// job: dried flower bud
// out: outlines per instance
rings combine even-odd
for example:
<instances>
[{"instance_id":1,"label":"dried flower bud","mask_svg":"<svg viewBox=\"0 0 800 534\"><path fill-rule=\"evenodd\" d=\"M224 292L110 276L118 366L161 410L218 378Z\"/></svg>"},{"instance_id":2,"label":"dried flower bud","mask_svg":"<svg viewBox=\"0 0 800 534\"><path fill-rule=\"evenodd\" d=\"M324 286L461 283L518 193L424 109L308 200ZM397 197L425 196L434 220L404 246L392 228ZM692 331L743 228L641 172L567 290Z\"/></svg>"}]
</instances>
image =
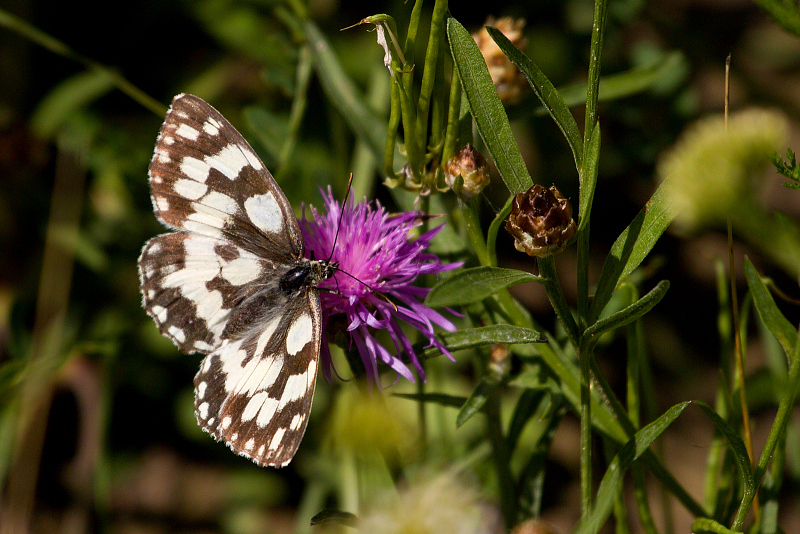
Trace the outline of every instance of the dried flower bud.
<instances>
[{"instance_id":1,"label":"dried flower bud","mask_svg":"<svg viewBox=\"0 0 800 534\"><path fill-rule=\"evenodd\" d=\"M548 188L535 183L528 191L515 195L511 212L505 226L506 230L515 238L515 248L533 257L545 257L559 252L574 235L577 228L572 216L572 208L570 203L560 192L555 185Z\"/></svg>"},{"instance_id":2,"label":"dried flower bud","mask_svg":"<svg viewBox=\"0 0 800 534\"><path fill-rule=\"evenodd\" d=\"M463 196L467 198L473 197L479 193L488 185L490 180L488 170L487 162L480 152L474 148L471 144L467 144L445 163L445 181L451 189L459 175L463 180L463 185L459 193Z\"/></svg>"},{"instance_id":3,"label":"dried flower bud","mask_svg":"<svg viewBox=\"0 0 800 534\"><path fill-rule=\"evenodd\" d=\"M516 103L528 86L524 76L503 53L484 27L478 33L473 34L473 38L478 46L487 64L488 69L501 101L508 104ZM525 19L514 19L510 17L506 17L496 20L491 17L486 22L485 26L494 26L518 48L522 50L526 47L527 41L523 35L522 30L526 23Z\"/></svg>"}]
</instances>

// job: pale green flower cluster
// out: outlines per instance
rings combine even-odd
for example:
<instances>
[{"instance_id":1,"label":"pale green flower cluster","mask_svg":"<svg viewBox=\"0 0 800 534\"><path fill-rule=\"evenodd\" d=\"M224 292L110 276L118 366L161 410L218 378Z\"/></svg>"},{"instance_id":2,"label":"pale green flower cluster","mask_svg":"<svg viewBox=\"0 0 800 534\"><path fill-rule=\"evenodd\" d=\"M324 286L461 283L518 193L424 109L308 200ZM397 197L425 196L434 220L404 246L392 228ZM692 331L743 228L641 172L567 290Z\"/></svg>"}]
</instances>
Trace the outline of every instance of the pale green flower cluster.
<instances>
[{"instance_id":1,"label":"pale green flower cluster","mask_svg":"<svg viewBox=\"0 0 800 534\"><path fill-rule=\"evenodd\" d=\"M489 534L501 531L499 519L493 509L487 506L482 506L475 488L449 473L444 473L433 478L412 483L397 496L373 507L362 518L359 524L359 531L366 533L397 534Z\"/></svg>"},{"instance_id":2,"label":"pale green flower cluster","mask_svg":"<svg viewBox=\"0 0 800 534\"><path fill-rule=\"evenodd\" d=\"M675 215L675 224L680 231L691 232L703 227L719 223L731 217L739 217L754 208L754 178L760 174L769 162L771 154L785 145L788 129L788 120L779 112L756 109L751 109L731 114L727 126L722 115L701 119L685 132L670 152L663 156L658 167L658 174L662 180L667 181Z\"/></svg>"}]
</instances>

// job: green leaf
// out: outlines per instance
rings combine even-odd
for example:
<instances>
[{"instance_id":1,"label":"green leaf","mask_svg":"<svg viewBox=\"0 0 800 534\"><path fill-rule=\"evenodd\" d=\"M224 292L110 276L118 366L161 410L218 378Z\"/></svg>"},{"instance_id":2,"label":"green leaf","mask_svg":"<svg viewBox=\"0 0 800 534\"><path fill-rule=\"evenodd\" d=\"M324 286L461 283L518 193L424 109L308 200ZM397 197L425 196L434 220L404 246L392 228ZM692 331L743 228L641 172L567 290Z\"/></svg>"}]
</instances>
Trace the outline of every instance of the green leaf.
<instances>
[{"instance_id":1,"label":"green leaf","mask_svg":"<svg viewBox=\"0 0 800 534\"><path fill-rule=\"evenodd\" d=\"M589 515L584 518L575 530L575 534L593 534L598 532L613 508L616 497L621 489L624 474L630 467L632 463L647 451L649 447L687 407L691 403L687 401L674 406L668 410L654 421L637 432L619 451L609 466L599 486L595 503Z\"/></svg>"},{"instance_id":2,"label":"green leaf","mask_svg":"<svg viewBox=\"0 0 800 534\"><path fill-rule=\"evenodd\" d=\"M750 459L745 445L738 432L721 417L707 404L701 401L693 401L697 406L701 408L712 421L717 429L727 440L740 473L742 477L742 485L745 495L753 495L755 491L755 484Z\"/></svg>"},{"instance_id":3,"label":"green leaf","mask_svg":"<svg viewBox=\"0 0 800 534\"><path fill-rule=\"evenodd\" d=\"M686 60L683 54L678 51L667 53L655 64L642 67L637 67L622 73L601 77L599 88L599 102L605 102L615 100L633 95L649 89L667 78L674 78L686 69ZM586 101L586 82L580 82L560 87L558 91L568 107L583 106ZM543 110L538 111L543 114Z\"/></svg>"},{"instance_id":4,"label":"green leaf","mask_svg":"<svg viewBox=\"0 0 800 534\"><path fill-rule=\"evenodd\" d=\"M329 509L325 509L314 515L310 521L310 525L313 526L327 524L338 524L354 528L356 528L358 523L358 517L353 513L337 510Z\"/></svg>"},{"instance_id":5,"label":"green leaf","mask_svg":"<svg viewBox=\"0 0 800 534\"><path fill-rule=\"evenodd\" d=\"M425 300L425 305L431 307L467 305L481 301L508 287L522 283L536 281L543 282L542 278L523 271L485 266L460 270L455 274L436 283Z\"/></svg>"},{"instance_id":6,"label":"green leaf","mask_svg":"<svg viewBox=\"0 0 800 534\"><path fill-rule=\"evenodd\" d=\"M447 20L447 32L452 55L458 70L460 80L478 130L504 181L512 195L529 189L533 184L523 159L512 134L507 115L496 91L484 59L474 40L463 26L453 18Z\"/></svg>"},{"instance_id":7,"label":"green leaf","mask_svg":"<svg viewBox=\"0 0 800 534\"><path fill-rule=\"evenodd\" d=\"M530 419L537 411L545 398L547 391L532 389L526 389L521 394L515 406L511 421L508 426L507 441L509 451L514 450L518 439L527 423Z\"/></svg>"},{"instance_id":8,"label":"green leaf","mask_svg":"<svg viewBox=\"0 0 800 534\"><path fill-rule=\"evenodd\" d=\"M502 380L502 375L498 373L493 373L488 371L481 379L476 387L462 406L457 416L456 423L457 429L461 426L484 406L486 402Z\"/></svg>"},{"instance_id":9,"label":"green leaf","mask_svg":"<svg viewBox=\"0 0 800 534\"><path fill-rule=\"evenodd\" d=\"M671 186L669 180L663 182L633 221L620 235L614 243L604 264L590 311L589 325L596 321L618 284L639 266L674 218L674 210L667 190Z\"/></svg>"},{"instance_id":10,"label":"green leaf","mask_svg":"<svg viewBox=\"0 0 800 534\"><path fill-rule=\"evenodd\" d=\"M536 64L516 47L504 34L494 27L487 26L486 30L502 51L525 76L535 93L564 135L572 150L577 169L580 169L583 155L583 144L578 126L566 103L554 86Z\"/></svg>"},{"instance_id":11,"label":"green leaf","mask_svg":"<svg viewBox=\"0 0 800 534\"><path fill-rule=\"evenodd\" d=\"M70 115L107 93L115 87L115 80L110 72L98 69L93 69L75 75L62 82L49 92L40 103L34 113L31 120L31 130L38 136L42 138L49 138L55 135Z\"/></svg>"},{"instance_id":12,"label":"green leaf","mask_svg":"<svg viewBox=\"0 0 800 534\"><path fill-rule=\"evenodd\" d=\"M651 310L664 296L670 285L668 281L662 280L649 292L641 298L632 304L606 318L598 321L584 331L581 341L582 344L595 344L604 333L628 324L638 319Z\"/></svg>"},{"instance_id":13,"label":"green leaf","mask_svg":"<svg viewBox=\"0 0 800 534\"><path fill-rule=\"evenodd\" d=\"M452 332L446 332L438 336L448 350L453 351L500 343L511 345L533 343L541 343L546 341L543 335L537 331L529 328L503 324L459 330ZM438 348L431 348L425 349L415 346L415 351L421 358L426 359L441 354Z\"/></svg>"},{"instance_id":14,"label":"green leaf","mask_svg":"<svg viewBox=\"0 0 800 534\"><path fill-rule=\"evenodd\" d=\"M698 518L693 521L691 528L691 532L694 534L741 534L743 533L728 529L714 520L709 518Z\"/></svg>"},{"instance_id":15,"label":"green leaf","mask_svg":"<svg viewBox=\"0 0 800 534\"><path fill-rule=\"evenodd\" d=\"M578 232L583 231L589 222L591 209L598 176L598 171L599 155L601 140L601 133L600 124L597 122L592 130L590 139L586 147L586 153L583 162L583 166L580 171L580 182L578 219L579 223L578 228Z\"/></svg>"},{"instance_id":16,"label":"green leaf","mask_svg":"<svg viewBox=\"0 0 800 534\"><path fill-rule=\"evenodd\" d=\"M746 257L744 268L746 280L754 301L755 306L763 323L779 342L787 355L791 355L796 347L798 334L795 328L780 311L766 286L750 260Z\"/></svg>"},{"instance_id":17,"label":"green leaf","mask_svg":"<svg viewBox=\"0 0 800 534\"><path fill-rule=\"evenodd\" d=\"M509 386L523 388L530 391L545 391L560 392L562 389L551 373L543 371L543 369L527 366L522 372L509 382Z\"/></svg>"}]
</instances>

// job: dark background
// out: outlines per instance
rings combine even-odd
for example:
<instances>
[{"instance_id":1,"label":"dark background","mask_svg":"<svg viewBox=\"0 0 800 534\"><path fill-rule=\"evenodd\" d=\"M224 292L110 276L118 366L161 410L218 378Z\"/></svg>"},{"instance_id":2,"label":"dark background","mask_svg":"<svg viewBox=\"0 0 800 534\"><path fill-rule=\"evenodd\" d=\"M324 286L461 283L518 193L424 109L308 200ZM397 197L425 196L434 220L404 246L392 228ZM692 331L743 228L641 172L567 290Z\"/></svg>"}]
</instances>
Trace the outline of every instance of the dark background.
<instances>
[{"instance_id":1,"label":"dark background","mask_svg":"<svg viewBox=\"0 0 800 534\"><path fill-rule=\"evenodd\" d=\"M201 532L288 532L308 519L294 516L308 477L310 459L323 437L313 419L297 460L282 471L256 468L206 437L193 425L191 381L200 358L182 355L159 335L140 305L135 260L144 241L162 230L152 214L147 187L147 166L162 118L117 90L105 90L83 102L70 102L65 86L87 70L81 63L45 49L6 26L0 28L0 385L2 473L6 476L15 443L42 443L29 449L30 483L35 483L32 531ZM724 58L732 53L731 108L761 106L781 109L792 121L792 146L797 146L797 121L800 116L800 40L782 29L753 3L742 0L612 1L603 54L603 74L623 72L669 50L681 53L681 66L655 88L600 106L603 142L592 229L592 266L595 279L611 243L643 205L656 186L655 162L691 121L723 110ZM71 47L76 53L114 69L166 107L175 93L195 91L224 113L272 166L270 155L240 110L253 105L284 115L292 104L280 81L292 78L296 44L279 19L279 2L210 0L201 2L161 1L114 4L103 2L1 2L0 7ZM645 324L662 410L683 399L703 399L713 404L721 350L714 259L727 259L726 237L719 228L688 237L665 234L646 264L673 286ZM525 17L528 53L557 86L585 80L591 25L592 2L551 0L534 2L451 3L451 14L473 32L491 15ZM294 205L317 201L315 187L333 184L342 195L355 139L314 78L296 152L284 172L283 188ZM393 14L403 29L412 3L317 1L308 9L332 43L349 75L365 90L382 53L364 27L339 31L373 13ZM568 147L549 118L525 116L523 107L511 110L512 127L535 182L556 183L575 202L578 186ZM578 509L577 421L567 417L553 447L545 515L564 532L574 523ZM672 428L665 453L673 473L699 496L711 425L697 413L688 413ZM800 195L783 188L777 175L768 172L763 187L764 204L797 219L800 214ZM50 356L38 387L21 397L21 363L33 346ZM51 261L69 268L45 279L45 237L57 213L77 221L78 235L54 231ZM739 265L745 252L790 295L798 296L797 283L743 243L734 246ZM549 328L554 318L541 288L519 286L514 294ZM797 465L789 464L784 531L797 531ZM603 363L613 384L623 386L624 370L612 356L625 348L622 338L612 341ZM48 408L33 411L27 432L19 435L18 404L52 395ZM557 261L567 296L574 298L574 251L568 250ZM756 403L757 443L762 443L773 413L767 401ZM499 253L505 266L532 268L503 236ZM504 201L505 188L495 184L487 192L487 221ZM754 374L764 365L765 351L754 344L747 363ZM338 387L319 382L317 405L333 398ZM452 371L470 377L468 355ZM376 173L374 195L388 201ZM787 316L796 324L799 310L786 306ZM61 172L68 178L60 190L54 178Z\"/></svg>"}]
</instances>

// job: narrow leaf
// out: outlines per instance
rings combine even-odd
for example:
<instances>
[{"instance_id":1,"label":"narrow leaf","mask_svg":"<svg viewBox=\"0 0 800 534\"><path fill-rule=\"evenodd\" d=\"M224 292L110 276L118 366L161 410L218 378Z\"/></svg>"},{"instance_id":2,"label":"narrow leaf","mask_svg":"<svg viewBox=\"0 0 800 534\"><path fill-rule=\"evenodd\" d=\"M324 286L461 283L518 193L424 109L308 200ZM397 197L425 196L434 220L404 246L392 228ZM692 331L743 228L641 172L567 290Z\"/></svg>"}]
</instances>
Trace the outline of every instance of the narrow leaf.
<instances>
[{"instance_id":1,"label":"narrow leaf","mask_svg":"<svg viewBox=\"0 0 800 534\"><path fill-rule=\"evenodd\" d=\"M592 203L597 181L601 134L600 125L598 122L592 130L590 139L585 148L586 152L580 174L579 209L578 208L579 220L578 232L582 232L589 222Z\"/></svg>"},{"instance_id":2,"label":"narrow leaf","mask_svg":"<svg viewBox=\"0 0 800 534\"><path fill-rule=\"evenodd\" d=\"M542 278L523 271L485 266L464 269L451 276L440 281L432 288L425 301L425 305L431 307L466 305L479 302L508 287L522 283L535 281L544 282Z\"/></svg>"},{"instance_id":3,"label":"narrow leaf","mask_svg":"<svg viewBox=\"0 0 800 534\"><path fill-rule=\"evenodd\" d=\"M595 503L589 515L584 518L575 530L575 534L594 534L598 532L613 508L616 497L620 491L624 474L634 461L647 451L649 447L684 410L690 403L684 402L672 407L654 421L637 432L619 451L609 466L599 486Z\"/></svg>"},{"instance_id":4,"label":"narrow leaf","mask_svg":"<svg viewBox=\"0 0 800 534\"><path fill-rule=\"evenodd\" d=\"M35 111L31 120L31 130L38 136L42 138L49 138L55 135L71 114L111 91L114 87L114 78L110 72L97 69L93 69L75 75L60 83L45 96Z\"/></svg>"},{"instance_id":5,"label":"narrow leaf","mask_svg":"<svg viewBox=\"0 0 800 534\"><path fill-rule=\"evenodd\" d=\"M605 102L615 100L633 95L659 85L664 81L668 84L675 83L671 80L679 80L687 70L686 59L682 53L678 51L666 53L656 64L638 67L616 74L601 77L599 88L599 102ZM559 87L558 92L568 107L585 106L586 98L586 82L579 82ZM544 115L547 111L541 107L532 111L534 115ZM530 110L518 110L523 113Z\"/></svg>"},{"instance_id":6,"label":"narrow leaf","mask_svg":"<svg viewBox=\"0 0 800 534\"><path fill-rule=\"evenodd\" d=\"M461 426L484 406L486 402L501 381L502 376L492 373L488 373L481 378L478 384L469 397L462 406L457 416L456 423L457 428Z\"/></svg>"},{"instance_id":7,"label":"narrow leaf","mask_svg":"<svg viewBox=\"0 0 800 534\"><path fill-rule=\"evenodd\" d=\"M546 342L544 336L537 331L529 328L503 324L475 328L463 329L452 332L446 332L438 336L448 350L453 351L501 343L509 345ZM442 353L436 348L415 347L415 351L421 358L426 359Z\"/></svg>"},{"instance_id":8,"label":"narrow leaf","mask_svg":"<svg viewBox=\"0 0 800 534\"><path fill-rule=\"evenodd\" d=\"M582 338L582 344L596 342L602 334L630 323L638 319L651 310L663 297L669 288L669 281L662 280L649 292L641 298L632 304L606 318L598 321L584 331Z\"/></svg>"},{"instance_id":9,"label":"narrow leaf","mask_svg":"<svg viewBox=\"0 0 800 534\"><path fill-rule=\"evenodd\" d=\"M583 155L583 144L578 126L566 103L555 87L535 63L522 52L499 30L487 25L486 30L502 51L523 74L526 78L537 96L564 135L572 150L577 169L580 169Z\"/></svg>"},{"instance_id":10,"label":"narrow leaf","mask_svg":"<svg viewBox=\"0 0 800 534\"><path fill-rule=\"evenodd\" d=\"M727 440L740 473L745 496L751 496L755 494L755 484L750 460L747 449L743 441L738 432L721 417L707 404L701 401L694 401L694 403L704 411L714 424L716 428Z\"/></svg>"},{"instance_id":11,"label":"narrow leaf","mask_svg":"<svg viewBox=\"0 0 800 534\"><path fill-rule=\"evenodd\" d=\"M474 40L463 26L453 18L447 20L447 31L452 55L458 70L460 80L478 130L502 177L512 195L529 189L533 183L512 134L507 115L496 91L484 59Z\"/></svg>"},{"instance_id":12,"label":"narrow leaf","mask_svg":"<svg viewBox=\"0 0 800 534\"><path fill-rule=\"evenodd\" d=\"M674 212L667 189L671 186L668 179L659 187L645 206L634 219L632 223L623 231L612 246L611 250L604 264L590 311L589 325L596 321L618 284L639 266L674 218Z\"/></svg>"},{"instance_id":13,"label":"narrow leaf","mask_svg":"<svg viewBox=\"0 0 800 534\"><path fill-rule=\"evenodd\" d=\"M356 528L358 523L358 517L353 513L338 510L326 509L321 511L312 517L310 524L312 526L327 524L338 524L354 528Z\"/></svg>"},{"instance_id":14,"label":"narrow leaf","mask_svg":"<svg viewBox=\"0 0 800 534\"><path fill-rule=\"evenodd\" d=\"M740 532L734 531L725 527L712 519L708 518L698 518L693 521L691 528L691 532L694 534L743 534Z\"/></svg>"},{"instance_id":15,"label":"narrow leaf","mask_svg":"<svg viewBox=\"0 0 800 534\"><path fill-rule=\"evenodd\" d=\"M792 354L796 346L798 333L794 327L779 310L772 296L749 258L745 258L744 268L746 280L754 301L755 306L763 323L779 342L787 355Z\"/></svg>"}]
</instances>

